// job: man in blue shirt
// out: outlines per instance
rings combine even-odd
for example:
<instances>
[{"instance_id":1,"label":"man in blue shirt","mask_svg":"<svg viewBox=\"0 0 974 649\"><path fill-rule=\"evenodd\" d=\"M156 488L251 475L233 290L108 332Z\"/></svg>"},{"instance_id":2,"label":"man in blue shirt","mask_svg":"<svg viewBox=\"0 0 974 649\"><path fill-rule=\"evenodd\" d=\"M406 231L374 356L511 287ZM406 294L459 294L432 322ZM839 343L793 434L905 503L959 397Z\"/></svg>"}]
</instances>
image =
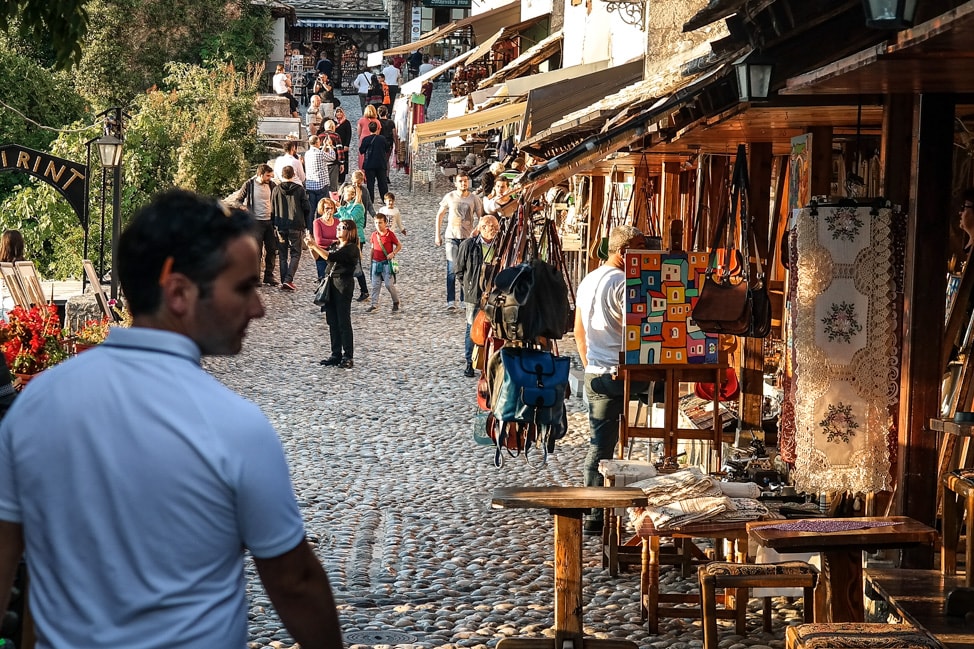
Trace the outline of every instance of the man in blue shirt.
<instances>
[{"instance_id":1,"label":"man in blue shirt","mask_svg":"<svg viewBox=\"0 0 974 649\"><path fill-rule=\"evenodd\" d=\"M268 595L293 638L305 649L343 646L339 622L328 579L306 539L280 440L256 405L235 394L199 367L202 355L237 355L250 320L265 315L259 295L258 255L251 216L186 191L174 190L161 195L136 215L119 240L116 264L133 320L132 328L113 328L104 344L42 373L22 392L0 426L0 607L3 611L20 557L25 555L30 576L30 601L40 649L87 647L247 647L247 606L243 552L249 550Z\"/></svg>"}]
</instances>

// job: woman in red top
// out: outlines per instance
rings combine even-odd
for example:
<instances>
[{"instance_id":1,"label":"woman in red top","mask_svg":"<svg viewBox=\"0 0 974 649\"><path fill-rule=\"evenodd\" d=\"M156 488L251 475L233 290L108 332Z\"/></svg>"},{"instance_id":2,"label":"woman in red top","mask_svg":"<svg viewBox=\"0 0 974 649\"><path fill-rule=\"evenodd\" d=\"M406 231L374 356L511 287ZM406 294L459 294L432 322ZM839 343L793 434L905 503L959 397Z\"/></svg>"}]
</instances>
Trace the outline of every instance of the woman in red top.
<instances>
[{"instance_id":1,"label":"woman in red top","mask_svg":"<svg viewBox=\"0 0 974 649\"><path fill-rule=\"evenodd\" d=\"M396 276L392 269L391 262L401 249L401 243L393 232L388 226L386 214L377 213L374 218L376 229L369 238L372 248L371 260L372 296L371 306L366 311L370 313L376 311L381 287L384 283L393 300L392 309L394 313L399 311L400 300L396 283Z\"/></svg>"},{"instance_id":2,"label":"woman in red top","mask_svg":"<svg viewBox=\"0 0 974 649\"><path fill-rule=\"evenodd\" d=\"M317 208L318 217L313 221L313 239L308 242L314 256L318 279L322 279L326 275L328 263L321 251L325 251L338 242L337 227L339 222L334 216L337 208L335 202L329 198L322 198L319 202Z\"/></svg>"}]
</instances>

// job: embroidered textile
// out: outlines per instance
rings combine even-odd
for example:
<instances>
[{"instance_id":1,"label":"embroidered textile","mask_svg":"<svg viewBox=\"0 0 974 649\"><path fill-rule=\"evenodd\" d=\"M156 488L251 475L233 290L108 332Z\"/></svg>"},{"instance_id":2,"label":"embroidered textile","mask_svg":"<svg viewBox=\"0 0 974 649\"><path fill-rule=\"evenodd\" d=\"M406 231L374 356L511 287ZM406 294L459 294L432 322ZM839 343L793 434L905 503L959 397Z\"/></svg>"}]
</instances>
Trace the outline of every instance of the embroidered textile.
<instances>
[{"instance_id":1,"label":"embroidered textile","mask_svg":"<svg viewBox=\"0 0 974 649\"><path fill-rule=\"evenodd\" d=\"M767 526L767 529L771 529L802 532L814 532L823 533L858 530L879 527L885 527L900 524L895 521L860 521L829 519L820 519L816 520L804 519L775 524Z\"/></svg>"},{"instance_id":2,"label":"embroidered textile","mask_svg":"<svg viewBox=\"0 0 974 649\"><path fill-rule=\"evenodd\" d=\"M800 212L795 230L797 249L797 289L794 302L795 390L795 483L798 491L876 491L889 488L890 463L887 442L889 427L888 406L897 399L894 294L892 259L891 210L862 207L820 207L815 216L809 208Z\"/></svg>"},{"instance_id":3,"label":"embroidered textile","mask_svg":"<svg viewBox=\"0 0 974 649\"><path fill-rule=\"evenodd\" d=\"M629 487L642 489L648 500L648 506L662 506L676 501L700 497L722 496L722 492L714 479L704 473L698 468L693 467L669 474L659 475L629 484Z\"/></svg>"}]
</instances>

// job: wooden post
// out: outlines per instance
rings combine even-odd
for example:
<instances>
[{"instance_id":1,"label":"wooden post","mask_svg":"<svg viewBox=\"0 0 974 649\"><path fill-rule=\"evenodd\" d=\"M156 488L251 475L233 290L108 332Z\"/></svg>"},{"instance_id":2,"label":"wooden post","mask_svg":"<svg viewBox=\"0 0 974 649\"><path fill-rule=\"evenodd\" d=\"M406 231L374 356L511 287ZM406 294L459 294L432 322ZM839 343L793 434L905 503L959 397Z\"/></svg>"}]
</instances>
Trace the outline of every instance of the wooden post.
<instances>
[{"instance_id":1,"label":"wooden post","mask_svg":"<svg viewBox=\"0 0 974 649\"><path fill-rule=\"evenodd\" d=\"M589 238L587 251L596 251L602 235L602 215L604 210L605 198L606 176L593 174L590 178L592 183L590 205L590 221L588 238ZM588 254L586 259L588 273L600 265L601 261L596 254Z\"/></svg>"},{"instance_id":2,"label":"wooden post","mask_svg":"<svg viewBox=\"0 0 974 649\"><path fill-rule=\"evenodd\" d=\"M680 180L681 167L679 162L664 162L662 166L661 195L661 203L663 226L663 241L670 241L670 221L682 219L681 207Z\"/></svg>"},{"instance_id":3,"label":"wooden post","mask_svg":"<svg viewBox=\"0 0 974 649\"><path fill-rule=\"evenodd\" d=\"M582 618L582 579L580 558L582 553L581 510L553 510L554 517L555 555L555 589L554 608L556 639L556 647L561 647L566 640L572 640L578 648L582 646L583 629Z\"/></svg>"},{"instance_id":4,"label":"wooden post","mask_svg":"<svg viewBox=\"0 0 974 649\"><path fill-rule=\"evenodd\" d=\"M944 328L946 279L944 263L921 263L922 260L946 260L949 229L955 99L951 94L924 94L914 98L913 131L907 139L912 147L910 193L914 199L908 210L903 344L901 366L899 426L899 453L897 501L899 512L929 525L935 524L937 484L937 457L936 436L923 433L927 420L939 411L939 393L942 376L941 349ZM903 568L932 568L932 548L922 548L903 553ZM895 178L888 170L887 188ZM894 133L886 133L892 147Z\"/></svg>"},{"instance_id":5,"label":"wooden post","mask_svg":"<svg viewBox=\"0 0 974 649\"><path fill-rule=\"evenodd\" d=\"M744 447L752 434L764 442L764 435L762 426L764 357L763 339L744 337L742 347L740 386L739 421L737 445ZM748 169L749 181L748 206L751 218L749 225L753 226L765 270L767 270L766 262L769 221L771 175L773 156L771 143L753 143L749 145ZM753 245L753 240L741 243L750 249ZM751 264L751 278L756 274L756 267Z\"/></svg>"},{"instance_id":6,"label":"wooden post","mask_svg":"<svg viewBox=\"0 0 974 649\"><path fill-rule=\"evenodd\" d=\"M812 135L810 191L812 196L831 196L832 164L832 126L818 126L807 128Z\"/></svg>"}]
</instances>

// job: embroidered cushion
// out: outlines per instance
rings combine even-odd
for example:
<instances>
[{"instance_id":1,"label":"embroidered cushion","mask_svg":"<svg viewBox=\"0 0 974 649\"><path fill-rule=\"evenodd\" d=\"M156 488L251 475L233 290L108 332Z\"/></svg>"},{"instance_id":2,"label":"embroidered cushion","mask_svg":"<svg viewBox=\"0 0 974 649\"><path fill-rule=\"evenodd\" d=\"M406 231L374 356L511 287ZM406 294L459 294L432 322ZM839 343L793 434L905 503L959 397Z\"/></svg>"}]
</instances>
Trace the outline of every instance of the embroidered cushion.
<instances>
[{"instance_id":1,"label":"embroidered cushion","mask_svg":"<svg viewBox=\"0 0 974 649\"><path fill-rule=\"evenodd\" d=\"M801 561L790 561L786 562L760 564L720 562L710 562L703 567L707 575L718 576L759 576L782 575L804 575L817 573L816 568L808 563Z\"/></svg>"},{"instance_id":2,"label":"embroidered cushion","mask_svg":"<svg viewBox=\"0 0 974 649\"><path fill-rule=\"evenodd\" d=\"M934 639L909 624L839 623L812 623L787 627L786 631L787 647L793 649L941 649L941 645Z\"/></svg>"}]
</instances>

